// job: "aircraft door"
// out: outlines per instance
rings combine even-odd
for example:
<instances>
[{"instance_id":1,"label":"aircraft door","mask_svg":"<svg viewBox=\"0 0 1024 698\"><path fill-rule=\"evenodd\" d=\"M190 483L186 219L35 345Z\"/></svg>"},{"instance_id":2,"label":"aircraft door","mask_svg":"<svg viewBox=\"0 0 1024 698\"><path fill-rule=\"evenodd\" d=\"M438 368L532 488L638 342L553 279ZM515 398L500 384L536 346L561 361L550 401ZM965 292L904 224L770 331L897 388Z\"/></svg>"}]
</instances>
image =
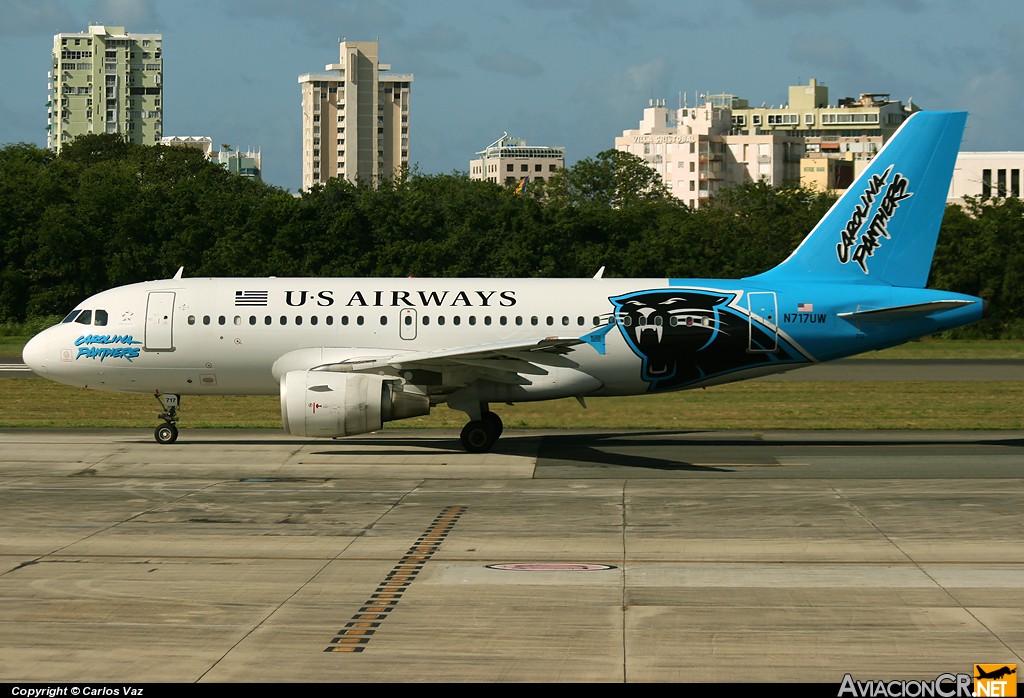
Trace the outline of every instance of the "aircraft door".
<instances>
[{"instance_id":1,"label":"aircraft door","mask_svg":"<svg viewBox=\"0 0 1024 698\"><path fill-rule=\"evenodd\" d=\"M155 291L148 294L144 347L145 351L173 351L172 324L175 292Z\"/></svg>"},{"instance_id":2,"label":"aircraft door","mask_svg":"<svg viewBox=\"0 0 1024 698\"><path fill-rule=\"evenodd\" d=\"M751 292L747 294L748 308L750 317L748 350L752 352L771 352L777 349L778 322L777 315L777 301L775 292Z\"/></svg>"},{"instance_id":3,"label":"aircraft door","mask_svg":"<svg viewBox=\"0 0 1024 698\"><path fill-rule=\"evenodd\" d=\"M417 312L415 308L401 308L399 318L399 326L400 338L404 340L412 340L416 339L417 333Z\"/></svg>"}]
</instances>

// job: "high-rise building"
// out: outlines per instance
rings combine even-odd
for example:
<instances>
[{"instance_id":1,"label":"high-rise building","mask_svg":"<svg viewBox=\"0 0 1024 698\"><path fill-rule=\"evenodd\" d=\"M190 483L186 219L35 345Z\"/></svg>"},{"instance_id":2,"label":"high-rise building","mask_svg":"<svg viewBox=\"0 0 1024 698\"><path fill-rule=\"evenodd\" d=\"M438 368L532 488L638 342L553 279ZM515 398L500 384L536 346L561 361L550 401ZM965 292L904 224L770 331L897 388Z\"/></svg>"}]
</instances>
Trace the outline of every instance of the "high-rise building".
<instances>
[{"instance_id":1,"label":"high-rise building","mask_svg":"<svg viewBox=\"0 0 1024 698\"><path fill-rule=\"evenodd\" d=\"M564 168L565 154L565 147L536 146L528 145L524 139L510 138L507 133L483 150L478 152L479 158L470 161L470 180L485 180L499 183L512 184L541 181L548 179L556 172Z\"/></svg>"},{"instance_id":2,"label":"high-rise building","mask_svg":"<svg viewBox=\"0 0 1024 698\"><path fill-rule=\"evenodd\" d=\"M151 145L159 143L162 135L163 98L162 34L128 34L122 26L92 25L83 33L62 33L54 36L51 70L49 74L48 147L59 152L63 145L78 135L104 133L122 133L130 142Z\"/></svg>"},{"instance_id":3,"label":"high-rise building","mask_svg":"<svg viewBox=\"0 0 1024 698\"><path fill-rule=\"evenodd\" d=\"M384 179L393 177L409 165L409 103L413 76L409 74L390 74L391 66L378 61L378 42L341 41L339 47L339 63L325 65L326 73L299 75L302 97L302 190L334 178L344 178L352 182L369 182L375 185Z\"/></svg>"}]
</instances>

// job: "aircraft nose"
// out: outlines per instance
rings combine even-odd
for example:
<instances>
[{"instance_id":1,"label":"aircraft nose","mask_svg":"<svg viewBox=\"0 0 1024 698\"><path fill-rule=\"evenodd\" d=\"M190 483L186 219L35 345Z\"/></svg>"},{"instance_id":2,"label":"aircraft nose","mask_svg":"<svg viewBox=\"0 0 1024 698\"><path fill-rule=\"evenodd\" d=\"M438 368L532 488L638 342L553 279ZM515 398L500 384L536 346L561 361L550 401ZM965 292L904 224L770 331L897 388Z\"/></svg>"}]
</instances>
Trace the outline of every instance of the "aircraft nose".
<instances>
[{"instance_id":1,"label":"aircraft nose","mask_svg":"<svg viewBox=\"0 0 1024 698\"><path fill-rule=\"evenodd\" d=\"M47 361L46 350L48 342L44 335L46 333L40 333L30 339L23 349L22 356L23 361L32 371L41 376L45 377L47 373L47 369L46 365Z\"/></svg>"}]
</instances>

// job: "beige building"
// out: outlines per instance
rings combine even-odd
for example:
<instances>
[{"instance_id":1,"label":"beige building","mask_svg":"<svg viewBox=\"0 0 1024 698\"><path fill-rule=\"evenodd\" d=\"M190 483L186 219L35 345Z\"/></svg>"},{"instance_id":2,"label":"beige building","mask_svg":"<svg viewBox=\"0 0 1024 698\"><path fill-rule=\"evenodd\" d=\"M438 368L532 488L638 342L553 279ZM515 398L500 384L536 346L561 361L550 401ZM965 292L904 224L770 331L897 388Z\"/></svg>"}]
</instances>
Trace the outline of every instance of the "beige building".
<instances>
[{"instance_id":1,"label":"beige building","mask_svg":"<svg viewBox=\"0 0 1024 698\"><path fill-rule=\"evenodd\" d=\"M652 101L645 110L638 128L624 131L615 141L615 149L636 155L661 175L663 181L675 197L695 208L703 201L713 196L723 187L744 182L763 180L774 186L799 179L799 160L803 153L803 144L799 138L783 134L734 134L731 110L707 101L702 106L668 109L663 101Z\"/></svg>"},{"instance_id":2,"label":"beige building","mask_svg":"<svg viewBox=\"0 0 1024 698\"><path fill-rule=\"evenodd\" d=\"M638 129L625 131L615 142L616 149L634 153L659 172L674 196L695 207L725 186L752 181L764 181L773 186L799 181L804 186L833 190L844 189L917 107L890 100L883 94L861 94L857 99L843 98L835 105L828 105L828 88L812 78L807 85L789 86L789 103L777 106L750 107L746 100L730 94L702 95L702 105L669 110L663 101L649 104Z\"/></svg>"},{"instance_id":3,"label":"beige building","mask_svg":"<svg viewBox=\"0 0 1024 698\"><path fill-rule=\"evenodd\" d=\"M750 107L746 100L727 94L711 95L707 99L718 106L731 108L736 131L749 134L770 132L801 136L810 144L819 143L822 149L846 152L865 152L871 149L866 146L856 147L857 143L866 144L865 138L877 138L878 143L887 141L911 113L919 110L916 106L889 99L889 95L882 93L863 93L857 98L841 98L836 105L830 105L828 88L812 78L807 85L789 86L788 91L788 103L780 105Z\"/></svg>"},{"instance_id":4,"label":"beige building","mask_svg":"<svg viewBox=\"0 0 1024 698\"><path fill-rule=\"evenodd\" d=\"M535 146L528 145L524 139L510 138L507 133L483 150L478 152L479 158L470 161L470 180L485 180L509 185L528 182L544 181L548 179L556 172L564 168L565 158L565 147Z\"/></svg>"},{"instance_id":5,"label":"beige building","mask_svg":"<svg viewBox=\"0 0 1024 698\"><path fill-rule=\"evenodd\" d=\"M59 152L63 145L80 134L117 133L125 135L130 142L148 145L159 143L162 135L163 102L162 97L162 34L129 34L120 26L91 25L86 32L54 35L51 69L48 76L48 147Z\"/></svg>"},{"instance_id":6,"label":"beige building","mask_svg":"<svg viewBox=\"0 0 1024 698\"><path fill-rule=\"evenodd\" d=\"M327 73L299 75L302 98L302 189L306 190L317 184L339 177L355 182L379 183L383 179L392 177L409 165L409 103L413 76L409 74L390 74L390 65L378 62L378 42L341 41L339 48L339 62L325 66Z\"/></svg>"}]
</instances>

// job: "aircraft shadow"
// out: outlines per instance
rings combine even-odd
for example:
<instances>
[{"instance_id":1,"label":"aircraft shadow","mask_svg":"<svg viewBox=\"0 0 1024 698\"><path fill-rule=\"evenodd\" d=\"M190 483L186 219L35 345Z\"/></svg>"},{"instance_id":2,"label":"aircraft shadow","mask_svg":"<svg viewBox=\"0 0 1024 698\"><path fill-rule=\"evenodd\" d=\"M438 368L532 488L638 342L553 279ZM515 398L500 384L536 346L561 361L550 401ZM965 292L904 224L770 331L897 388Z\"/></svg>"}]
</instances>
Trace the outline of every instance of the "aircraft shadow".
<instances>
[{"instance_id":1,"label":"aircraft shadow","mask_svg":"<svg viewBox=\"0 0 1024 698\"><path fill-rule=\"evenodd\" d=\"M1023 438L992 439L984 438L956 441L927 437L906 439L902 433L888 439L882 434L873 433L873 438L865 438L854 433L822 439L802 437L763 439L757 434L715 437L710 435L723 433L690 430L622 431L571 433L519 433L509 429L491 450L493 454L537 458L539 467L628 468L634 470L728 473L738 470L727 463L715 464L715 455L705 456L700 464L692 461L694 450L731 451L730 461L744 460L744 471L757 466L778 467L773 455L781 449L850 448L897 446L947 447L953 444L1024 448ZM267 439L226 438L179 441L174 447L207 447L211 445L248 445L259 447L278 445L296 446L307 445L325 447L310 451L310 455L342 457L348 456L407 457L419 450L451 453L453 462L476 457L463 451L456 432L393 437L387 435L348 437L327 444L323 441L291 438Z\"/></svg>"}]
</instances>

